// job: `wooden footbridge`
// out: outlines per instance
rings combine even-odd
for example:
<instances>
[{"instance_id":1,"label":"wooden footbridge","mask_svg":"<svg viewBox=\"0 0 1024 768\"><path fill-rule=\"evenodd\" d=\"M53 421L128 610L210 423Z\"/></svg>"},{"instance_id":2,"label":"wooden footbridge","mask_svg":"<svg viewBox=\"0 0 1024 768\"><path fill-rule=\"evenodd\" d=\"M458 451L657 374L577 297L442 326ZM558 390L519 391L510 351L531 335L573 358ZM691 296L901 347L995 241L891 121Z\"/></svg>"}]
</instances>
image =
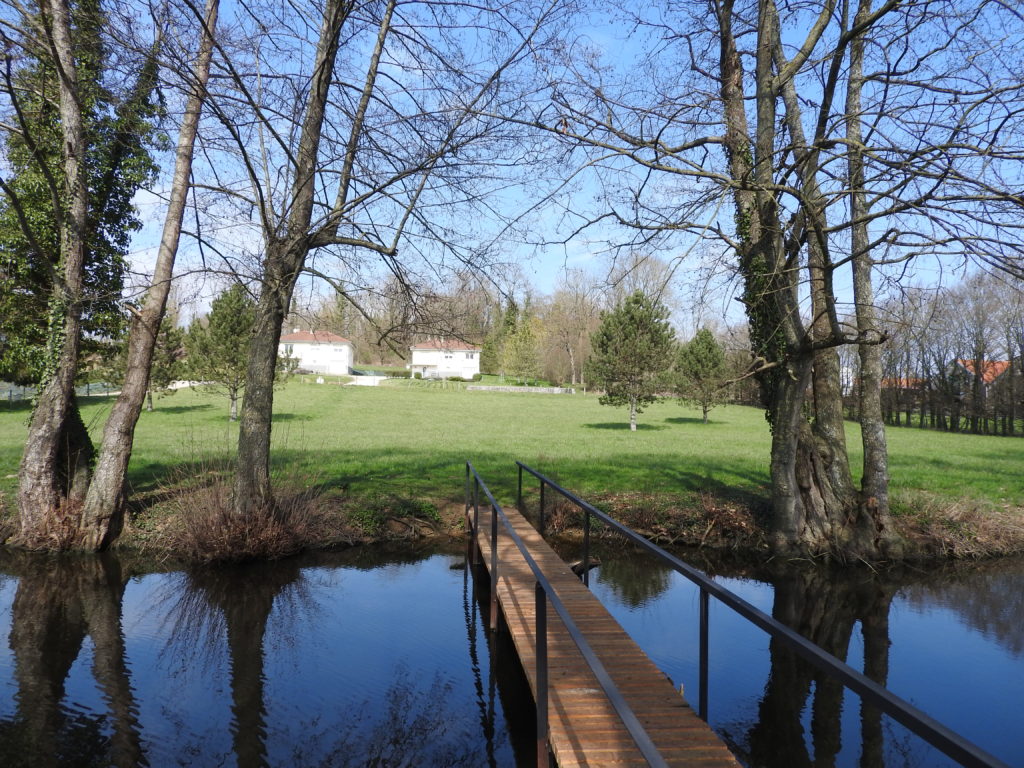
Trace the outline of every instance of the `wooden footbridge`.
<instances>
[{"instance_id":1,"label":"wooden footbridge","mask_svg":"<svg viewBox=\"0 0 1024 768\"><path fill-rule=\"evenodd\" d=\"M538 714L538 766L548 767L550 750L560 768L580 766L700 766L708 768L735 768L739 765L716 735L614 619L567 564L546 543L539 532L517 511L500 509L484 485L482 489L491 502L481 509L478 484L467 507L467 524L475 533L474 557L479 557L491 578L491 629L497 629L502 614L535 698Z\"/></svg>"},{"instance_id":2,"label":"wooden footbridge","mask_svg":"<svg viewBox=\"0 0 1024 768\"><path fill-rule=\"evenodd\" d=\"M537 721L537 766L548 768L552 755L560 768L580 766L698 766L702 768L737 767L738 763L706 722L708 688L708 602L713 596L873 705L964 766L1005 768L1005 764L697 571L520 462L517 506L521 508L523 471L540 480L539 531L518 511L502 509L470 463L466 465L466 520L471 539L473 565L486 570L490 581L490 629L497 630L503 618L535 698ZM694 711L681 694L626 633L586 587L591 516L662 559L700 587L699 711ZM561 495L584 512L583 581L543 540L546 488Z\"/></svg>"}]
</instances>

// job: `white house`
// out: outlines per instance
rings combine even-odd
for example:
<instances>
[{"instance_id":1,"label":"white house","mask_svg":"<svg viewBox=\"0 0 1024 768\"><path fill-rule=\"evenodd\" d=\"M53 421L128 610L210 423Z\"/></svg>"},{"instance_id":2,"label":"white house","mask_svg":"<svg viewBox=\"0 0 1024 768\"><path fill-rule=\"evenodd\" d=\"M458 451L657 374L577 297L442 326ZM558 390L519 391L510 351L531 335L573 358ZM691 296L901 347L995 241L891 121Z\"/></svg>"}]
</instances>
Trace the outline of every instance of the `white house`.
<instances>
[{"instance_id":1,"label":"white house","mask_svg":"<svg viewBox=\"0 0 1024 768\"><path fill-rule=\"evenodd\" d=\"M410 347L411 356L410 369L414 377L418 372L424 378L438 378L461 377L468 380L480 372L480 348L457 340L440 338L418 343Z\"/></svg>"},{"instance_id":2,"label":"white house","mask_svg":"<svg viewBox=\"0 0 1024 768\"><path fill-rule=\"evenodd\" d=\"M350 341L337 335L323 331L306 332L296 329L293 333L282 335L279 346L279 356L297 359L297 369L318 373L337 375L345 375L351 372L354 361L354 347Z\"/></svg>"}]
</instances>

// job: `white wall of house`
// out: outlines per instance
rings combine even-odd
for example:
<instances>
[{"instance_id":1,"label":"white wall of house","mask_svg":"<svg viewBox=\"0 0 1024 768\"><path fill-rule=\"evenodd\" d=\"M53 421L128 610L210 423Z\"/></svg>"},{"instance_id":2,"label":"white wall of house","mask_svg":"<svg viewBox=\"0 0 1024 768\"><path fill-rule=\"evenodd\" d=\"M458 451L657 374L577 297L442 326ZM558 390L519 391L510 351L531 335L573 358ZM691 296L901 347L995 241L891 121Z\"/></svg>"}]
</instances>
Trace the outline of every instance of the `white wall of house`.
<instances>
[{"instance_id":1,"label":"white wall of house","mask_svg":"<svg viewBox=\"0 0 1024 768\"><path fill-rule=\"evenodd\" d=\"M315 339L313 333L299 333L282 335L278 355L290 357L297 360L297 368L318 373L334 375L345 375L351 373L354 362L354 347L349 341L333 335L317 333Z\"/></svg>"},{"instance_id":2,"label":"white wall of house","mask_svg":"<svg viewBox=\"0 0 1024 768\"><path fill-rule=\"evenodd\" d=\"M420 373L423 378L447 378L456 376L469 379L480 372L480 349L474 348L435 347L431 348L417 347L413 346L411 350L410 369L413 375Z\"/></svg>"}]
</instances>

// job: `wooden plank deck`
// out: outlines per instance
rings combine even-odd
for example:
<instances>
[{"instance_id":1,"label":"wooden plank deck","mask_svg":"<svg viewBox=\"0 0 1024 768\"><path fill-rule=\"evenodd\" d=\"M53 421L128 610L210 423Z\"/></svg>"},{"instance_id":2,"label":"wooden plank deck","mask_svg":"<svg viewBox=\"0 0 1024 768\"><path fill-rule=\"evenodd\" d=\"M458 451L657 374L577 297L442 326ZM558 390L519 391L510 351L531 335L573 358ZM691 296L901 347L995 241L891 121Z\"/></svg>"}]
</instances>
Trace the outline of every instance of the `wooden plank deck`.
<instances>
[{"instance_id":1,"label":"wooden plank deck","mask_svg":"<svg viewBox=\"0 0 1024 768\"><path fill-rule=\"evenodd\" d=\"M525 518L511 507L505 513L632 709L667 762L672 766L735 767L739 764L706 723L702 721L668 680ZM550 744L559 768L582 766L644 766L648 765L554 610L548 606L549 717ZM498 554L499 566L498 596L505 620L536 700L534 575L501 525ZM477 541L486 567L490 569L490 507L480 507Z\"/></svg>"}]
</instances>

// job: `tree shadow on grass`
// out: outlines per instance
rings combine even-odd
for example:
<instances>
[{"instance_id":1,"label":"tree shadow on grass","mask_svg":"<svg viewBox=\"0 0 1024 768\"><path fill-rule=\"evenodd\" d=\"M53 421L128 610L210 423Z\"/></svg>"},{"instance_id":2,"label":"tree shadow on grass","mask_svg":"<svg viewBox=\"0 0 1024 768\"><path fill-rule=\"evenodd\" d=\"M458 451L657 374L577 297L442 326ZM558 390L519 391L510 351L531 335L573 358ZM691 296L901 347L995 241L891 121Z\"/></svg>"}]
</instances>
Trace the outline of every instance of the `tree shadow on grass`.
<instances>
[{"instance_id":1,"label":"tree shadow on grass","mask_svg":"<svg viewBox=\"0 0 1024 768\"><path fill-rule=\"evenodd\" d=\"M357 499L368 494L396 494L403 497L441 502L463 500L466 459L471 460L501 504L515 499L517 475L514 460L519 459L584 497L624 491L644 491L673 494L706 493L717 500L734 503L760 512L767 506L767 472L735 463L706 462L669 456L657 457L612 451L600 461L576 456L540 456L511 444L503 448L450 447L434 450L397 447L355 450L336 448L313 450L290 448L274 450L274 477L285 478L315 494L342 494ZM162 502L193 487L227 479L231 472L232 455L198 461L156 463L138 467L132 478L135 512ZM627 423L595 428L628 429ZM180 477L192 478L192 483L180 483ZM646 429L665 429L669 427L648 425Z\"/></svg>"},{"instance_id":2,"label":"tree shadow on grass","mask_svg":"<svg viewBox=\"0 0 1024 768\"><path fill-rule=\"evenodd\" d=\"M716 424L723 422L717 422L713 419L709 418L706 424L701 417L671 417L664 420L667 424L694 424L702 426Z\"/></svg>"},{"instance_id":3,"label":"tree shadow on grass","mask_svg":"<svg viewBox=\"0 0 1024 768\"><path fill-rule=\"evenodd\" d=\"M210 403L205 403L201 404L172 406L157 405L151 413L180 414L198 411L203 411L213 409L214 405Z\"/></svg>"},{"instance_id":4,"label":"tree shadow on grass","mask_svg":"<svg viewBox=\"0 0 1024 768\"><path fill-rule=\"evenodd\" d=\"M33 407L33 401L29 398L16 400L11 401L6 399L0 399L0 412L30 412Z\"/></svg>"},{"instance_id":5,"label":"tree shadow on grass","mask_svg":"<svg viewBox=\"0 0 1024 768\"><path fill-rule=\"evenodd\" d=\"M315 417L312 415L288 413L275 413L272 418L272 422L287 421L313 421Z\"/></svg>"},{"instance_id":6,"label":"tree shadow on grass","mask_svg":"<svg viewBox=\"0 0 1024 768\"><path fill-rule=\"evenodd\" d=\"M599 423L583 424L584 427L592 429L615 430L629 430L629 422L606 422L604 423ZM663 430L667 428L666 426L646 423L641 422L637 424L637 431Z\"/></svg>"}]
</instances>

